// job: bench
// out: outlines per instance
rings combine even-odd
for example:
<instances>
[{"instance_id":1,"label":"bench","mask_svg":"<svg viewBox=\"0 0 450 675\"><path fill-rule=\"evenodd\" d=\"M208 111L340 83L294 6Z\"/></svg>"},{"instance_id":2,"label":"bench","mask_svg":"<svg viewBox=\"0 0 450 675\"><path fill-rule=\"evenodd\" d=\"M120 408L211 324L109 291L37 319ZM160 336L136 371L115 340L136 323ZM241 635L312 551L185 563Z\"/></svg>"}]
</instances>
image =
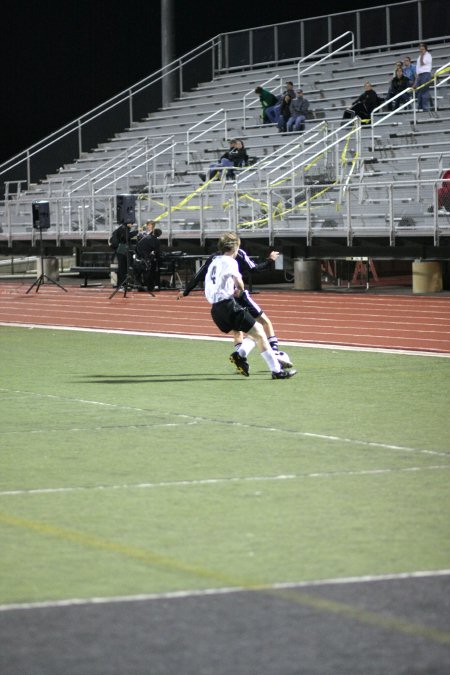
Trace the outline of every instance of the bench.
<instances>
[{"instance_id":1,"label":"bench","mask_svg":"<svg viewBox=\"0 0 450 675\"><path fill-rule=\"evenodd\" d=\"M71 267L70 271L78 273L84 280L83 287L87 287L88 286L88 279L96 278L96 279L108 277L111 272L111 266L114 254L111 252L82 252L80 258L80 265ZM97 284L89 284L90 285L99 285Z\"/></svg>"}]
</instances>

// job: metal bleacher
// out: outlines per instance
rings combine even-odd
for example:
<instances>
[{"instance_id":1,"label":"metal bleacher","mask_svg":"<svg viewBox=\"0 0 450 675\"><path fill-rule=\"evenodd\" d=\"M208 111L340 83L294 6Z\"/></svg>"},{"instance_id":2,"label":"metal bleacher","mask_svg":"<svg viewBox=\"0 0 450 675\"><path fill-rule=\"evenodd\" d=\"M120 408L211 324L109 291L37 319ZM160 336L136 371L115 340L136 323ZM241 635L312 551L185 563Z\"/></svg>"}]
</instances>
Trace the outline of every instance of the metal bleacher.
<instances>
[{"instance_id":1,"label":"metal bleacher","mask_svg":"<svg viewBox=\"0 0 450 675\"><path fill-rule=\"evenodd\" d=\"M349 246L359 239L381 239L391 247L400 238L426 237L436 247L450 235L450 216L437 211L436 192L442 171L450 166L450 104L448 74L444 69L439 88L434 91L434 106L430 112L413 113L412 105L392 116L380 116L369 125L361 125L358 121L342 126L343 110L362 92L364 80L369 79L378 95L385 98L395 62L405 54L413 54L414 45L393 45L355 52L352 32L347 31L312 54L308 67L302 70L306 58L217 70L211 80L201 82L168 105L132 123L125 129L36 182L26 179L5 181L5 198L0 204L0 241L10 246L16 241L35 241L30 216L32 201L49 200L52 226L44 236L57 242L79 241L81 245L107 239L115 225L115 201L118 194L135 193L138 225L150 216L158 220L170 244L174 238L204 242L226 229L238 229L243 237L264 239L272 243L275 237L304 240L309 246L314 240L343 239ZM312 112L304 134L281 134L275 126L261 123L259 102L253 90L260 84L280 94L287 79L297 85L299 78ZM254 164L238 172L236 179L203 183L199 178L226 148L228 139L235 137L242 139ZM450 62L449 43L445 37L432 42L434 72ZM339 47L340 37L347 41L345 50Z\"/></svg>"}]
</instances>

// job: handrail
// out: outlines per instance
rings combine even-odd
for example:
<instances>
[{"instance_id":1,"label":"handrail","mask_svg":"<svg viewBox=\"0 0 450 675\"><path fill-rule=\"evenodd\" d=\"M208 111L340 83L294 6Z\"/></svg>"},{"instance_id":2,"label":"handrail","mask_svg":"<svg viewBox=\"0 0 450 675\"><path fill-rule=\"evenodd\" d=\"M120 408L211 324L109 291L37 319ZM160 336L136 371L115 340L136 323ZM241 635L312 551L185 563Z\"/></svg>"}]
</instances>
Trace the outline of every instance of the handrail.
<instances>
[{"instance_id":1,"label":"handrail","mask_svg":"<svg viewBox=\"0 0 450 675\"><path fill-rule=\"evenodd\" d=\"M114 195L109 193L96 197L76 196L71 200L67 198L51 198L50 209L52 216L52 231L45 234L47 239L55 237L58 242L67 232L85 242L90 235L90 230L96 230L96 236L106 239L114 226ZM316 200L317 196L329 193L332 198L321 205L326 208L339 203L339 196L345 189L349 205L346 211L343 205L340 211L349 228L349 236L352 237L351 228L350 192L357 197L360 184L348 185L344 182L337 181L330 184L319 184L312 186L306 186L306 198L304 202L280 211L270 196L278 194L278 188L274 186L267 186L255 189L253 196L257 203L269 205L269 212L264 224L258 223L255 228L266 227L270 237L273 222L269 225L269 220L279 219L300 212L304 224L298 230L290 226L290 235L302 235L311 224L311 215L319 213L320 204ZM402 215L402 206L396 207L394 203L397 190L408 188L412 195L417 187L417 179L400 181L371 181L366 183L367 188L393 187L388 194L389 199L386 208L386 232L395 233L397 227L396 223ZM30 195L20 201L20 207L29 209L30 228L28 233L24 232L23 224L15 224L13 219L16 205L12 201L5 202L6 220L0 240L12 241L14 232L20 227L21 232L18 238L23 240L35 238L35 234L31 227L31 206L33 199ZM436 207L431 219L431 212L426 222L421 222L417 225L438 242L439 237L450 232L450 220L447 215L438 213ZM174 204L180 204L187 199L185 190L167 195L162 191L157 193L152 193L152 198L162 201L161 208L169 214L164 219L165 224L171 222L170 228L165 226L163 231L176 235L171 216ZM235 201L249 192L245 187L241 190L234 184L218 185L216 190L207 191L218 196L222 205L225 197ZM433 190L434 207L436 204L436 190L442 183L442 179L435 178L420 180L420 189L428 187L428 195ZM197 236L202 240L212 232L207 218L205 222L200 211L201 226ZM236 211L235 220L230 220L230 229L239 226L238 215ZM201 192L197 196L200 209L205 208ZM415 206L422 215L425 207L418 202ZM280 226L282 230L286 226L282 221ZM405 233L405 229L401 228L397 232ZM137 223L140 216L140 209L137 214ZM73 225L78 227L74 235ZM138 204L142 206L142 202L138 199ZM100 222L100 228L95 224ZM370 227L367 231L370 237Z\"/></svg>"},{"instance_id":2,"label":"handrail","mask_svg":"<svg viewBox=\"0 0 450 675\"><path fill-rule=\"evenodd\" d=\"M112 185L114 185L120 180L130 175L135 169L145 166L159 156L163 154L168 150L172 150L176 147L176 143L172 143L172 145L147 158L142 162L134 166L128 171L118 176L115 176L113 180L101 187L94 191L94 194L99 194L103 190L104 190Z\"/></svg>"},{"instance_id":3,"label":"handrail","mask_svg":"<svg viewBox=\"0 0 450 675\"><path fill-rule=\"evenodd\" d=\"M440 75L450 71L450 61L445 64L436 70L433 78L434 82L434 109L436 112L438 108L437 105L437 89L444 84L450 81L450 74L443 80L438 83L438 78Z\"/></svg>"},{"instance_id":4,"label":"handrail","mask_svg":"<svg viewBox=\"0 0 450 675\"><path fill-rule=\"evenodd\" d=\"M425 87L430 86L431 81L434 81L434 103L435 111L438 111L436 89L450 80L450 75L437 84L437 77L450 69L450 61L439 68L431 79L417 87L409 87L383 102L373 110L370 117L371 121L371 135L372 149L374 146L374 127L384 122L391 117L407 107L412 105L413 115L413 122L415 127L417 121L416 92ZM394 110L389 111L385 116L374 122L374 115L397 99L405 96L405 94L411 94L411 98L400 105Z\"/></svg>"},{"instance_id":5,"label":"handrail","mask_svg":"<svg viewBox=\"0 0 450 675\"><path fill-rule=\"evenodd\" d=\"M221 108L195 124L187 130L186 135L186 142L187 164L190 165L190 144L200 138L205 134L220 126L223 122L224 126L224 137L226 138L228 134L227 125L227 115L225 110ZM220 114L224 114L223 115L220 120L211 126L208 126L205 130L199 133L191 139L190 134L194 129Z\"/></svg>"},{"instance_id":6,"label":"handrail","mask_svg":"<svg viewBox=\"0 0 450 675\"><path fill-rule=\"evenodd\" d=\"M262 158L254 164L245 168L237 178L238 185L239 185L249 179L254 173L266 168L272 164L277 159L281 158L286 155L291 151L297 149L300 145L299 139L297 136L289 141L284 145L278 148L268 155Z\"/></svg>"},{"instance_id":7,"label":"handrail","mask_svg":"<svg viewBox=\"0 0 450 675\"><path fill-rule=\"evenodd\" d=\"M162 81L162 79L173 73L179 72L182 77L182 70L185 65L200 57L209 51L214 51L219 45L219 35L202 44L124 90L79 117L53 132L33 145L0 164L0 176L26 162L28 185L31 181L31 173L30 164L31 158L71 134L77 133L78 137L78 151L81 156L82 150L82 131L83 127L128 100L130 115L130 125L133 121L132 116L132 102L135 95ZM182 80L180 90L182 90Z\"/></svg>"},{"instance_id":8,"label":"handrail","mask_svg":"<svg viewBox=\"0 0 450 675\"><path fill-rule=\"evenodd\" d=\"M161 153L153 154L158 148L166 143L172 143L169 147L165 148L165 152L173 148L173 135L170 136L164 137L157 143L149 148L147 141L142 144L142 138L137 142L118 155L108 160L102 165L93 169L87 176L84 176L73 183L68 194L70 196L87 185L93 187L95 183L103 179L107 179L108 175L113 175L115 170L120 167L124 169L134 161L144 154L152 153L151 158L159 157ZM123 163L124 158L127 160ZM146 137L145 141L149 140ZM73 188L78 183L80 184Z\"/></svg>"},{"instance_id":9,"label":"handrail","mask_svg":"<svg viewBox=\"0 0 450 675\"><path fill-rule=\"evenodd\" d=\"M252 101L250 104L246 105L246 101L248 96L256 94L253 88L252 90L246 93L243 98L243 129L247 129L247 110L255 105L258 101L258 99ZM276 74L269 79L264 82L260 85L263 89L265 85L266 85L273 81L273 80L278 79L279 83L277 87L275 87L275 92L278 88L280 91L280 95L282 92L282 79L280 75Z\"/></svg>"},{"instance_id":10,"label":"handrail","mask_svg":"<svg viewBox=\"0 0 450 675\"><path fill-rule=\"evenodd\" d=\"M129 159L132 154L133 156L133 151L139 151L142 146L142 139L139 139L136 143L117 155L115 155L93 169L85 175L79 178L71 184L68 194L70 196L77 191L100 176L119 163L125 158Z\"/></svg>"},{"instance_id":11,"label":"handrail","mask_svg":"<svg viewBox=\"0 0 450 675\"><path fill-rule=\"evenodd\" d=\"M372 111L370 116L371 124L371 136L372 150L373 150L375 141L374 128L407 107L412 105L414 125L416 124L416 91L418 90L412 87L408 87L389 99L384 101ZM374 121L375 114L382 110L383 108L397 99L403 97L411 92L412 97L398 106L395 110L391 110L377 121Z\"/></svg>"},{"instance_id":12,"label":"handrail","mask_svg":"<svg viewBox=\"0 0 450 675\"><path fill-rule=\"evenodd\" d=\"M237 178L238 186L263 169L267 169L278 160L282 160L286 157L286 161L276 165L274 170L286 165L301 154L309 150L312 146L304 147L304 142L311 140L316 137L321 127L325 127L325 134L322 140L327 137L327 131L328 127L327 123L322 120L311 127L300 137L295 134L295 137L269 155L268 155L252 166L246 167L243 171ZM290 154L292 150L296 150L301 147L300 153L294 155ZM322 152L326 152L325 148Z\"/></svg>"},{"instance_id":13,"label":"handrail","mask_svg":"<svg viewBox=\"0 0 450 675\"><path fill-rule=\"evenodd\" d=\"M302 154L304 154L306 150L309 152L319 145L320 143L327 142L327 146L312 154L308 154L307 159L300 162L276 178L277 181L281 180L298 170L303 166L312 162L320 156L335 146L355 133L360 134L361 125L357 123L355 127L355 120L348 120L343 125L332 131L322 139L315 142L306 149L303 150L292 158L291 161L300 158ZM334 141L329 140L334 136L337 136L338 133L352 126L352 128ZM276 167L269 172L269 175L275 171L281 167ZM285 166L286 162L280 166Z\"/></svg>"},{"instance_id":14,"label":"handrail","mask_svg":"<svg viewBox=\"0 0 450 675\"><path fill-rule=\"evenodd\" d=\"M355 62L355 54L354 35L352 31L346 31L340 35L309 54L300 59L297 64L297 78L298 86L301 87L301 76L314 67L328 59L334 56L347 47L351 45L352 49L352 61ZM309 59L339 40L343 39L346 35L351 35L351 39L343 45L328 53L322 58L309 65L309 66L301 70L301 64L308 59Z\"/></svg>"}]
</instances>

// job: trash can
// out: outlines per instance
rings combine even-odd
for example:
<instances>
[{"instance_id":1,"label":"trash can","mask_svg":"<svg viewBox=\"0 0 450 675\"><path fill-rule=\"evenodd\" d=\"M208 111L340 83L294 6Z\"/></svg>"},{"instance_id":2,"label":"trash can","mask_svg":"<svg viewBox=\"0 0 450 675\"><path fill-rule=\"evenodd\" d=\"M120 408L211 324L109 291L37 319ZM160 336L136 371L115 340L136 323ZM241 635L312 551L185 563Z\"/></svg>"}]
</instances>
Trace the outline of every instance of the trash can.
<instances>
[{"instance_id":1,"label":"trash can","mask_svg":"<svg viewBox=\"0 0 450 675\"><path fill-rule=\"evenodd\" d=\"M294 262L294 289L298 290L309 291L321 290L321 269L320 260L310 259L296 259Z\"/></svg>"},{"instance_id":2,"label":"trash can","mask_svg":"<svg viewBox=\"0 0 450 675\"><path fill-rule=\"evenodd\" d=\"M413 293L428 293L441 292L443 289L443 284L442 265L440 261L423 261L415 260L412 265L412 287Z\"/></svg>"},{"instance_id":3,"label":"trash can","mask_svg":"<svg viewBox=\"0 0 450 675\"><path fill-rule=\"evenodd\" d=\"M37 276L38 278L43 274L49 279L56 281L60 280L59 279L59 266L57 257L46 257L42 259L40 258L37 259Z\"/></svg>"}]
</instances>

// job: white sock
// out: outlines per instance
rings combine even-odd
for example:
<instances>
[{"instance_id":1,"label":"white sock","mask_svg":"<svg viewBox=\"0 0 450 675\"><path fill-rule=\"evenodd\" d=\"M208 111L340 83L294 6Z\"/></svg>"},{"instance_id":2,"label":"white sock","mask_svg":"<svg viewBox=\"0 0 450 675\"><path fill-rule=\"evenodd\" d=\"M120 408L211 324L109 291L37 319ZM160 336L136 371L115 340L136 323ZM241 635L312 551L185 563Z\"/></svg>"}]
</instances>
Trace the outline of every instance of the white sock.
<instances>
[{"instance_id":1,"label":"white sock","mask_svg":"<svg viewBox=\"0 0 450 675\"><path fill-rule=\"evenodd\" d=\"M245 337L238 350L239 355L246 358L250 353L255 346L255 341L249 337Z\"/></svg>"},{"instance_id":2,"label":"white sock","mask_svg":"<svg viewBox=\"0 0 450 675\"><path fill-rule=\"evenodd\" d=\"M270 349L261 353L261 355L267 364L271 372L281 372L281 367L272 349Z\"/></svg>"}]
</instances>

